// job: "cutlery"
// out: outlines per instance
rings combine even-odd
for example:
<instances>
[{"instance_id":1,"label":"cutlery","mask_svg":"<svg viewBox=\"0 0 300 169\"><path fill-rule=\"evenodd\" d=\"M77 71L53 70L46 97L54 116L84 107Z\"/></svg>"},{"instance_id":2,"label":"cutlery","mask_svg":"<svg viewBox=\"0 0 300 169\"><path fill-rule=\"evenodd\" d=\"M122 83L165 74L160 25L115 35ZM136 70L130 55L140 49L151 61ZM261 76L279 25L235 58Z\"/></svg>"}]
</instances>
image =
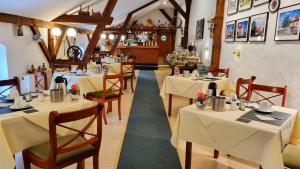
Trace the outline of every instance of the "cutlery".
<instances>
[{"instance_id":1,"label":"cutlery","mask_svg":"<svg viewBox=\"0 0 300 169\"><path fill-rule=\"evenodd\" d=\"M279 117L275 117L271 115L266 115L255 113L253 114L256 115L260 115L270 117L277 120L283 120L283 119Z\"/></svg>"}]
</instances>

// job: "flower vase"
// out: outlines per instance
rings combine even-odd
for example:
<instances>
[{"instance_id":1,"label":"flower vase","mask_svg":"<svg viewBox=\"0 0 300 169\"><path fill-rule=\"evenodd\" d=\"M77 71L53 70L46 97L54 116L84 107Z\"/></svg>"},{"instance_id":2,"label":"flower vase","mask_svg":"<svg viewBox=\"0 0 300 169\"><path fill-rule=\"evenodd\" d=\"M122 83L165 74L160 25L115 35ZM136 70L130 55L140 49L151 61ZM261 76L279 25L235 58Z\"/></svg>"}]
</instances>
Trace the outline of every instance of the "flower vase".
<instances>
[{"instance_id":1,"label":"flower vase","mask_svg":"<svg viewBox=\"0 0 300 169\"><path fill-rule=\"evenodd\" d=\"M79 90L73 91L75 90L71 90L70 93L71 100L74 102L78 102L78 101L80 98L80 91Z\"/></svg>"},{"instance_id":2,"label":"flower vase","mask_svg":"<svg viewBox=\"0 0 300 169\"><path fill-rule=\"evenodd\" d=\"M204 109L206 106L206 102L207 101L203 100L196 99L196 102L197 108L202 109Z\"/></svg>"}]
</instances>

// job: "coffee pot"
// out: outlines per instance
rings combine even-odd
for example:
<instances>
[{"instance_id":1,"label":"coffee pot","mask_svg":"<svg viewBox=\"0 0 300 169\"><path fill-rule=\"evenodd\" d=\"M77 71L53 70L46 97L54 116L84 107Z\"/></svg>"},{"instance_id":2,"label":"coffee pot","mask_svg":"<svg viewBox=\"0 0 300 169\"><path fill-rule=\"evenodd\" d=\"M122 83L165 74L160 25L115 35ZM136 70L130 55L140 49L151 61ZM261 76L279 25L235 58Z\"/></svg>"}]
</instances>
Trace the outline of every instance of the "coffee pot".
<instances>
[{"instance_id":1,"label":"coffee pot","mask_svg":"<svg viewBox=\"0 0 300 169\"><path fill-rule=\"evenodd\" d=\"M57 76L55 79L55 84L56 82L55 87L56 88L54 89L61 90L63 91L63 95L66 96L68 94L67 89L67 79L62 76Z\"/></svg>"}]
</instances>

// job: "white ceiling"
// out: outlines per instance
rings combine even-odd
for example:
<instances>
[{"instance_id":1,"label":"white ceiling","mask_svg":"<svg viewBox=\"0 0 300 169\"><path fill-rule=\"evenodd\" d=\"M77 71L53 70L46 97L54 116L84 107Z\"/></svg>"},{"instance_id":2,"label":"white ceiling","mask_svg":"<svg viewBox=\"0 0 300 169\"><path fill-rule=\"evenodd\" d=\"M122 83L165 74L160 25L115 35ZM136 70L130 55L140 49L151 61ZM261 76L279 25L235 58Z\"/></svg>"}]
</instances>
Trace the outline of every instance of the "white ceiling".
<instances>
[{"instance_id":1,"label":"white ceiling","mask_svg":"<svg viewBox=\"0 0 300 169\"><path fill-rule=\"evenodd\" d=\"M90 10L92 9L95 11L103 11L108 0L0 0L0 12L7 13L29 17L50 21L53 19L74 9L80 5L83 5L90 2L94 2L94 4L90 6ZM116 25L123 22L129 12L153 0L118 0L117 4L114 10L112 15L114 18L113 24ZM158 1L160 2L155 3L141 11L135 14L132 20L134 20L151 12L157 9L164 8L173 8L169 1L167 5L163 4L163 0ZM79 25L79 26L91 29L95 28L93 26L89 26ZM184 0L176 0L180 4L184 4Z\"/></svg>"}]
</instances>

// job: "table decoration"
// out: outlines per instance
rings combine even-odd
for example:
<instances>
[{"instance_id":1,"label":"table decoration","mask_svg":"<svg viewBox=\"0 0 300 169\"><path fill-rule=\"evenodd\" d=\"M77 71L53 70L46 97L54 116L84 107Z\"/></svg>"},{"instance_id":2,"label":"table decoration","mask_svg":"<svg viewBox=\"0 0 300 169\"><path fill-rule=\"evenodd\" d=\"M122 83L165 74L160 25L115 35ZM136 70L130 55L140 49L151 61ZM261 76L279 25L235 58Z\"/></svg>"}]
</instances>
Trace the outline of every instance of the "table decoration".
<instances>
[{"instance_id":1,"label":"table decoration","mask_svg":"<svg viewBox=\"0 0 300 169\"><path fill-rule=\"evenodd\" d=\"M205 108L206 106L206 96L205 92L201 91L199 91L197 95L197 97L195 101L198 108L201 109Z\"/></svg>"},{"instance_id":2,"label":"table decoration","mask_svg":"<svg viewBox=\"0 0 300 169\"><path fill-rule=\"evenodd\" d=\"M80 91L78 83L76 83L72 85L70 91L70 95L73 102L77 102L79 100L80 96Z\"/></svg>"}]
</instances>

